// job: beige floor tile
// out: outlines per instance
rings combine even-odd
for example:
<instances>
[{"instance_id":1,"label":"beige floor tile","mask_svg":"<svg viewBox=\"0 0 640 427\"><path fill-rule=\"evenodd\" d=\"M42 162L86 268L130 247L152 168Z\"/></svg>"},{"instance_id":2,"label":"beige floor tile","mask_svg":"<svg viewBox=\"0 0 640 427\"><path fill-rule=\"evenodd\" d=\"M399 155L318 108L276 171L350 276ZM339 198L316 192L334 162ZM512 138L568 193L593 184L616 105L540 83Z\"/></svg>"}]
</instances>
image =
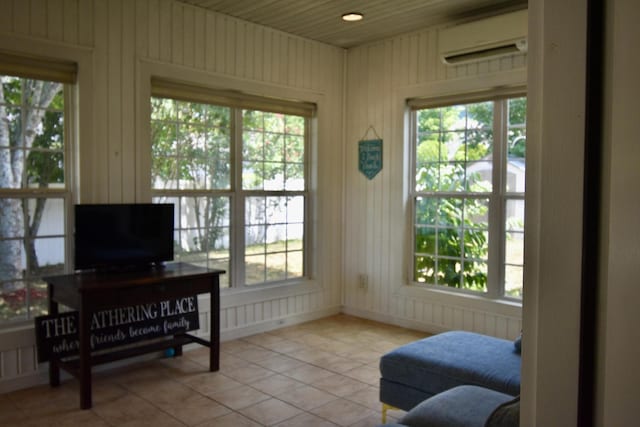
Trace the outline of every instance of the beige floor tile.
<instances>
[{"instance_id":1,"label":"beige floor tile","mask_svg":"<svg viewBox=\"0 0 640 427\"><path fill-rule=\"evenodd\" d=\"M327 362L322 362L316 363L317 366L330 371L337 373L343 373L354 369L360 367L364 366L363 362L351 360L337 356L335 358Z\"/></svg>"},{"instance_id":2,"label":"beige floor tile","mask_svg":"<svg viewBox=\"0 0 640 427\"><path fill-rule=\"evenodd\" d=\"M304 384L284 375L276 374L252 383L251 386L256 389L268 394L272 395L276 395L281 392L287 390L294 389L298 387L303 386Z\"/></svg>"},{"instance_id":3,"label":"beige floor tile","mask_svg":"<svg viewBox=\"0 0 640 427\"><path fill-rule=\"evenodd\" d=\"M176 419L161 411L143 398L129 394L115 400L99 405L94 405L92 409L97 415L111 425L115 426L132 425L153 425L152 423L160 422L164 425L183 425ZM158 416L163 414L163 418Z\"/></svg>"},{"instance_id":4,"label":"beige floor tile","mask_svg":"<svg viewBox=\"0 0 640 427\"><path fill-rule=\"evenodd\" d=\"M156 407L174 417L185 424L192 426L207 420L230 412L230 409L189 387L180 383L174 383L166 382L153 391L146 390L142 397Z\"/></svg>"},{"instance_id":5,"label":"beige floor tile","mask_svg":"<svg viewBox=\"0 0 640 427\"><path fill-rule=\"evenodd\" d=\"M306 412L290 419L277 424L275 427L336 427L337 425L315 415Z\"/></svg>"},{"instance_id":6,"label":"beige floor tile","mask_svg":"<svg viewBox=\"0 0 640 427\"><path fill-rule=\"evenodd\" d=\"M206 355L201 358L203 360L185 357L178 357L163 359L160 363L166 375L172 378L183 378L189 375L196 375L205 372L209 372L209 355L207 351Z\"/></svg>"},{"instance_id":7,"label":"beige floor tile","mask_svg":"<svg viewBox=\"0 0 640 427\"><path fill-rule=\"evenodd\" d=\"M201 346L197 346L194 348L186 348L182 355L186 358L189 358L207 356L208 358L210 349L207 347Z\"/></svg>"},{"instance_id":8,"label":"beige floor tile","mask_svg":"<svg viewBox=\"0 0 640 427\"><path fill-rule=\"evenodd\" d=\"M227 341L220 343L220 348L221 352L229 353L231 354L235 354L239 352L251 349L259 349L260 347L242 340L238 339L238 340Z\"/></svg>"},{"instance_id":9,"label":"beige floor tile","mask_svg":"<svg viewBox=\"0 0 640 427\"><path fill-rule=\"evenodd\" d=\"M224 369L224 374L236 380L245 384L251 385L252 383L275 374L275 372L259 366L251 363L251 365L229 371Z\"/></svg>"},{"instance_id":10,"label":"beige floor tile","mask_svg":"<svg viewBox=\"0 0 640 427\"><path fill-rule=\"evenodd\" d=\"M372 347L384 353L386 353L395 349L400 345L396 343L391 341L379 341L375 343L375 347Z\"/></svg>"},{"instance_id":11,"label":"beige floor tile","mask_svg":"<svg viewBox=\"0 0 640 427\"><path fill-rule=\"evenodd\" d=\"M354 423L349 425L349 427L377 427L382 424L381 419L381 414L374 415L376 414L372 414ZM391 422L394 420L388 419L387 422Z\"/></svg>"},{"instance_id":12,"label":"beige floor tile","mask_svg":"<svg viewBox=\"0 0 640 427\"><path fill-rule=\"evenodd\" d=\"M220 367L221 371L228 371L252 365L251 362L231 354L227 353L220 353Z\"/></svg>"},{"instance_id":13,"label":"beige floor tile","mask_svg":"<svg viewBox=\"0 0 640 427\"><path fill-rule=\"evenodd\" d=\"M404 332L399 334L394 338L390 338L389 340L394 342L398 346L404 345L412 342L424 339L432 335L427 333L421 332Z\"/></svg>"},{"instance_id":14,"label":"beige floor tile","mask_svg":"<svg viewBox=\"0 0 640 427\"><path fill-rule=\"evenodd\" d=\"M278 353L262 348L257 348L255 349L249 349L237 352L235 356L253 363L262 360L278 355Z\"/></svg>"},{"instance_id":15,"label":"beige floor tile","mask_svg":"<svg viewBox=\"0 0 640 427\"><path fill-rule=\"evenodd\" d=\"M381 355L386 353L380 350L372 349L359 345L353 345L353 343L350 347L339 351L337 354L348 359L353 360L359 361L363 363L369 363L375 361L379 361Z\"/></svg>"},{"instance_id":16,"label":"beige floor tile","mask_svg":"<svg viewBox=\"0 0 640 427\"><path fill-rule=\"evenodd\" d=\"M198 392L184 384L174 381L162 381L152 388L146 388L136 393L138 396L142 397L146 400L155 404L161 404L170 403L174 401L185 401L199 394Z\"/></svg>"},{"instance_id":17,"label":"beige floor tile","mask_svg":"<svg viewBox=\"0 0 640 427\"><path fill-rule=\"evenodd\" d=\"M267 359L261 360L256 362L256 364L273 371L281 373L305 365L305 363L296 359L287 356L281 355L277 355Z\"/></svg>"},{"instance_id":18,"label":"beige floor tile","mask_svg":"<svg viewBox=\"0 0 640 427\"><path fill-rule=\"evenodd\" d=\"M125 396L125 395L130 392L123 387L118 384L110 382L102 381L93 381L92 388L92 397L93 405L98 405L118 399ZM78 395L79 397L79 390Z\"/></svg>"},{"instance_id":19,"label":"beige floor tile","mask_svg":"<svg viewBox=\"0 0 640 427\"><path fill-rule=\"evenodd\" d=\"M280 341L270 342L265 342L260 345L264 348L268 349L281 354L285 353L289 353L307 348L309 347L304 344L284 338L278 337L282 339Z\"/></svg>"},{"instance_id":20,"label":"beige floor tile","mask_svg":"<svg viewBox=\"0 0 640 427\"><path fill-rule=\"evenodd\" d=\"M346 397L347 399L360 404L369 408L377 411L381 410L382 406L379 397L379 388L371 386L367 386L367 387L363 389L351 394Z\"/></svg>"},{"instance_id":21,"label":"beige floor tile","mask_svg":"<svg viewBox=\"0 0 640 427\"><path fill-rule=\"evenodd\" d=\"M232 410L219 403L199 394L196 394L184 400L178 399L171 401L166 401L161 404L152 403L165 412L170 414L177 419L187 425L194 426L211 419L230 413Z\"/></svg>"},{"instance_id":22,"label":"beige floor tile","mask_svg":"<svg viewBox=\"0 0 640 427\"><path fill-rule=\"evenodd\" d=\"M344 399L338 399L316 408L309 411L314 414L342 426L349 426L371 415L375 415L375 412L366 407Z\"/></svg>"},{"instance_id":23,"label":"beige floor tile","mask_svg":"<svg viewBox=\"0 0 640 427\"><path fill-rule=\"evenodd\" d=\"M240 410L239 412L245 416L263 425L271 426L302 413L302 411L297 408L282 401L273 398Z\"/></svg>"},{"instance_id":24,"label":"beige floor tile","mask_svg":"<svg viewBox=\"0 0 640 427\"><path fill-rule=\"evenodd\" d=\"M354 347L353 344L350 344L348 338L339 338L343 335L350 336L348 332L340 332L339 334L331 335L332 342L325 345L324 349L335 354L339 355L344 353L347 354L352 351L361 349L358 347Z\"/></svg>"},{"instance_id":25,"label":"beige floor tile","mask_svg":"<svg viewBox=\"0 0 640 427\"><path fill-rule=\"evenodd\" d=\"M370 385L377 386L379 385L380 377L380 369L372 366L362 366L343 373L344 375L362 382Z\"/></svg>"},{"instance_id":26,"label":"beige floor tile","mask_svg":"<svg viewBox=\"0 0 640 427\"><path fill-rule=\"evenodd\" d=\"M259 334L243 338L242 340L250 343L256 345L263 347L274 345L276 345L284 340L284 338L280 336L267 333L262 333L264 334Z\"/></svg>"},{"instance_id":27,"label":"beige floor tile","mask_svg":"<svg viewBox=\"0 0 640 427\"><path fill-rule=\"evenodd\" d=\"M297 388L283 391L277 394L277 398L304 410L310 410L328 403L338 398L336 396L308 385L305 385Z\"/></svg>"},{"instance_id":28,"label":"beige floor tile","mask_svg":"<svg viewBox=\"0 0 640 427\"><path fill-rule=\"evenodd\" d=\"M26 414L13 403L6 394L0 394L0 425L4 426L15 425L26 418Z\"/></svg>"},{"instance_id":29,"label":"beige floor tile","mask_svg":"<svg viewBox=\"0 0 640 427\"><path fill-rule=\"evenodd\" d=\"M226 406L234 410L238 410L252 405L268 399L270 398L270 396L251 387L244 385L237 388L220 392L209 394L209 397Z\"/></svg>"},{"instance_id":30,"label":"beige floor tile","mask_svg":"<svg viewBox=\"0 0 640 427\"><path fill-rule=\"evenodd\" d=\"M316 349L318 348L309 347L305 347L304 349L288 353L289 356L301 361L312 364L316 361L333 357L338 357L333 354Z\"/></svg>"},{"instance_id":31,"label":"beige floor tile","mask_svg":"<svg viewBox=\"0 0 640 427\"><path fill-rule=\"evenodd\" d=\"M330 366L341 363L350 361L348 359L326 351L318 350L317 348L313 350L316 354L315 357L310 358L310 363L320 367Z\"/></svg>"},{"instance_id":32,"label":"beige floor tile","mask_svg":"<svg viewBox=\"0 0 640 427\"><path fill-rule=\"evenodd\" d=\"M299 336L292 340L311 346L323 348L323 346L331 343L331 340L315 333L308 333Z\"/></svg>"},{"instance_id":33,"label":"beige floor tile","mask_svg":"<svg viewBox=\"0 0 640 427\"><path fill-rule=\"evenodd\" d=\"M236 412L229 413L230 414L207 421L199 425L198 427L260 427L260 425L254 421Z\"/></svg>"},{"instance_id":34,"label":"beige floor tile","mask_svg":"<svg viewBox=\"0 0 640 427\"><path fill-rule=\"evenodd\" d=\"M120 383L124 387L131 392L141 396L147 396L155 393L160 389L171 388L172 384L179 385L179 382L167 377L159 377L157 378L147 379L135 381L131 380Z\"/></svg>"},{"instance_id":35,"label":"beige floor tile","mask_svg":"<svg viewBox=\"0 0 640 427\"><path fill-rule=\"evenodd\" d=\"M139 364L139 370L131 369L121 372L108 379L135 393L143 394L147 392L156 389L165 383L176 382L166 374L160 365L153 363Z\"/></svg>"},{"instance_id":36,"label":"beige floor tile","mask_svg":"<svg viewBox=\"0 0 640 427\"><path fill-rule=\"evenodd\" d=\"M303 365L285 372L284 374L293 378L303 383L312 384L319 380L319 379L334 375L332 372L326 370L309 364Z\"/></svg>"},{"instance_id":37,"label":"beige floor tile","mask_svg":"<svg viewBox=\"0 0 640 427\"><path fill-rule=\"evenodd\" d=\"M334 374L328 377L320 379L314 383L314 387L335 395L341 397L346 397L360 390L362 390L368 387L366 383L361 382L352 378L337 374Z\"/></svg>"},{"instance_id":38,"label":"beige floor tile","mask_svg":"<svg viewBox=\"0 0 640 427\"><path fill-rule=\"evenodd\" d=\"M91 410L83 410L78 409L45 417L41 415L33 415L33 417L26 417L15 423L0 424L4 426L37 427L47 426L82 427L109 427L108 423Z\"/></svg>"},{"instance_id":39,"label":"beige floor tile","mask_svg":"<svg viewBox=\"0 0 640 427\"><path fill-rule=\"evenodd\" d=\"M37 406L23 412L26 416L27 419L40 420L55 420L56 424L59 420L66 419L72 419L80 413L85 411L80 411L79 398L71 400L58 400L50 402L44 402Z\"/></svg>"},{"instance_id":40,"label":"beige floor tile","mask_svg":"<svg viewBox=\"0 0 640 427\"><path fill-rule=\"evenodd\" d=\"M213 373L207 373L189 377L188 379L184 380L184 384L204 395L208 395L221 392L242 386L243 384L218 372Z\"/></svg>"},{"instance_id":41,"label":"beige floor tile","mask_svg":"<svg viewBox=\"0 0 640 427\"><path fill-rule=\"evenodd\" d=\"M102 371L92 376L95 378L103 378L106 380L123 384L151 380L160 380L168 377L162 368L162 365L160 361L148 361L144 362L136 363L112 370Z\"/></svg>"},{"instance_id":42,"label":"beige floor tile","mask_svg":"<svg viewBox=\"0 0 640 427\"><path fill-rule=\"evenodd\" d=\"M198 348L187 350L185 350L182 357L178 357L171 359L166 360L178 360L183 359L191 361L198 364L203 369L209 369L209 348L205 347L198 347ZM221 352L220 355L220 362L222 362L224 356L231 356L227 353Z\"/></svg>"},{"instance_id":43,"label":"beige floor tile","mask_svg":"<svg viewBox=\"0 0 640 427\"><path fill-rule=\"evenodd\" d=\"M272 331L270 331L271 334L288 340L295 341L295 338L299 337L303 335L308 332L300 325L291 326Z\"/></svg>"},{"instance_id":44,"label":"beige floor tile","mask_svg":"<svg viewBox=\"0 0 640 427\"><path fill-rule=\"evenodd\" d=\"M178 420L163 412L159 411L154 414L146 418L142 419L132 419L125 421L120 424L117 424L118 427L183 427L186 425Z\"/></svg>"},{"instance_id":45,"label":"beige floor tile","mask_svg":"<svg viewBox=\"0 0 640 427\"><path fill-rule=\"evenodd\" d=\"M37 408L43 404L59 402L66 404L69 402L74 402L79 405L79 395L76 388L73 387L75 380L71 380L63 383L58 387L51 387L48 385L42 385L27 389L18 390L7 394L6 396L12 404L21 409L26 410Z\"/></svg>"}]
</instances>

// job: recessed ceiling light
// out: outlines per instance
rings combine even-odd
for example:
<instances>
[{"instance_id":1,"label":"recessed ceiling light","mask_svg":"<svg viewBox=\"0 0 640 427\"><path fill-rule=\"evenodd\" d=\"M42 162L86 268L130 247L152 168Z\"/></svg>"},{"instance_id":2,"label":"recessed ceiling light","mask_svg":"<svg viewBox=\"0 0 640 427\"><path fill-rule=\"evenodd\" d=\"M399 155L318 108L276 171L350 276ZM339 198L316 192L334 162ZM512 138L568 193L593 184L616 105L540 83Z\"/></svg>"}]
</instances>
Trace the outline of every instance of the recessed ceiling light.
<instances>
[{"instance_id":1,"label":"recessed ceiling light","mask_svg":"<svg viewBox=\"0 0 640 427\"><path fill-rule=\"evenodd\" d=\"M362 13L356 12L350 12L342 15L342 20L345 21L350 22L354 22L362 20L364 16Z\"/></svg>"}]
</instances>

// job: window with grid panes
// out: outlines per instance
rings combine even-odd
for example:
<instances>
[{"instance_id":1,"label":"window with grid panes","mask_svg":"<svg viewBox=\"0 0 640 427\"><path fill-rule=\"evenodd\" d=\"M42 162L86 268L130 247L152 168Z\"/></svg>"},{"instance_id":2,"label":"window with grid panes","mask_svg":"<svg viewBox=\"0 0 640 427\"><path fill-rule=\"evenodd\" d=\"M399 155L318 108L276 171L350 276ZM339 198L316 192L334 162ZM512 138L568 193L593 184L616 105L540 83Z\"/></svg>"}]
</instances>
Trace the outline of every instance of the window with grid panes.
<instances>
[{"instance_id":1,"label":"window with grid panes","mask_svg":"<svg viewBox=\"0 0 640 427\"><path fill-rule=\"evenodd\" d=\"M510 97L424 107L419 102L412 105L413 151L412 185L413 222L412 279L415 284L458 289L498 297L522 298L523 275L526 115L526 98L521 96Z\"/></svg>"},{"instance_id":2,"label":"window with grid panes","mask_svg":"<svg viewBox=\"0 0 640 427\"><path fill-rule=\"evenodd\" d=\"M311 109L309 105L281 104L268 105L270 100L223 96L219 93L197 94L180 87L158 85L151 100L152 178L153 201L175 204L175 259L227 271L221 277L221 287L238 287L297 281L305 278L308 253L307 246L308 206L307 149Z\"/></svg>"},{"instance_id":3,"label":"window with grid panes","mask_svg":"<svg viewBox=\"0 0 640 427\"><path fill-rule=\"evenodd\" d=\"M47 313L47 287L40 277L64 273L68 268L67 243L68 236L67 217L71 200L71 189L69 185L70 163L67 155L69 142L66 127L71 109L71 85L75 80L75 65L66 63L54 64L2 53L0 57L0 246L0 325L9 325Z\"/></svg>"}]
</instances>

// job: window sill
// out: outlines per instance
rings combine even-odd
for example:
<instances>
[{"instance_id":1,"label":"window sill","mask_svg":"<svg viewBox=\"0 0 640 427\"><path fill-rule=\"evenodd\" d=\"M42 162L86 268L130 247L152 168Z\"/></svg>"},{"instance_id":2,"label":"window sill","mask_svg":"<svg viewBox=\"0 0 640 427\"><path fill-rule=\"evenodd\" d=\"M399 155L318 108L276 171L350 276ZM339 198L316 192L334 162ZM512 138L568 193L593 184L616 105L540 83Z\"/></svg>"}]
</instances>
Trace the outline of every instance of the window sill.
<instances>
[{"instance_id":1,"label":"window sill","mask_svg":"<svg viewBox=\"0 0 640 427\"><path fill-rule=\"evenodd\" d=\"M306 294L319 291L321 287L314 279L301 279L301 280L293 282L271 284L267 285L260 285L252 287L246 286L239 288L226 288L221 290L220 295L221 309L243 305Z\"/></svg>"},{"instance_id":2,"label":"window sill","mask_svg":"<svg viewBox=\"0 0 640 427\"><path fill-rule=\"evenodd\" d=\"M493 298L489 296L460 292L451 291L444 289L436 289L429 287L423 287L415 285L402 285L396 292L397 296L427 300L453 306L463 307L513 317L520 317L522 312L522 302L510 299L502 298Z\"/></svg>"}]
</instances>

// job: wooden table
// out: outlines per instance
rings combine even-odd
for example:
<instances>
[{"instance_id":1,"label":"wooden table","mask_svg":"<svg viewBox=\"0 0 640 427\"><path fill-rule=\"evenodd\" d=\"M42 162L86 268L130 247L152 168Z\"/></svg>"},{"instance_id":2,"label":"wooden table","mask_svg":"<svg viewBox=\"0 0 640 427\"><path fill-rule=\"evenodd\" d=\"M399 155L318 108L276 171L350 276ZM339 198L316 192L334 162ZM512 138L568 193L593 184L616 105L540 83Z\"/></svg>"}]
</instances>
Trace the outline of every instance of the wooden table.
<instances>
[{"instance_id":1,"label":"wooden table","mask_svg":"<svg viewBox=\"0 0 640 427\"><path fill-rule=\"evenodd\" d=\"M59 303L79 312L79 357L66 360L51 358L49 369L49 383L54 387L60 385L60 367L80 380L80 409L92 408L91 370L92 366L142 354L174 348L176 355L182 354L182 345L194 342L210 348L209 371L219 371L219 306L219 275L225 273L223 270L213 270L182 263L172 263L165 266L138 271L103 273L89 272L47 277L43 278L48 284L49 302L49 314L58 315ZM161 340L96 355L90 352L90 330L92 314L100 310L157 302L173 298L182 298L196 295L209 292L211 298L210 321L210 341L185 333Z\"/></svg>"}]
</instances>

